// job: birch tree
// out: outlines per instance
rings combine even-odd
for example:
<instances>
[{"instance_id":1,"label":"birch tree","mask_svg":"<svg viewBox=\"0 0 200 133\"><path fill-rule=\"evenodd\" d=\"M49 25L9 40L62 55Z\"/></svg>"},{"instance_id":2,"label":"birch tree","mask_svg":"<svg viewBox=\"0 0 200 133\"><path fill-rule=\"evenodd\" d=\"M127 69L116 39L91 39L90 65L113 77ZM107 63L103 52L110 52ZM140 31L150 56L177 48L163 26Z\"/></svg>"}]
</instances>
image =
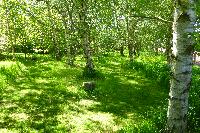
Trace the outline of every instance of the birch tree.
<instances>
[{"instance_id":1,"label":"birch tree","mask_svg":"<svg viewBox=\"0 0 200 133\"><path fill-rule=\"evenodd\" d=\"M190 88L192 72L192 59L193 43L192 34L194 30L195 17L194 8L194 2L191 0L174 0L175 4L174 18L173 25L173 41L172 54L171 73L172 73L170 82L170 86L169 101L167 117L168 117L166 129L166 132L175 133L185 133L187 129L187 120L188 102L189 88Z\"/></svg>"},{"instance_id":2,"label":"birch tree","mask_svg":"<svg viewBox=\"0 0 200 133\"><path fill-rule=\"evenodd\" d=\"M79 17L81 26L80 31L81 40L83 47L83 49L86 61L85 72L87 74L93 76L94 72L94 66L91 54L90 43L89 37L90 33L90 29L89 25L87 21L87 13L88 0L82 0L84 1L80 1L80 8Z\"/></svg>"}]
</instances>

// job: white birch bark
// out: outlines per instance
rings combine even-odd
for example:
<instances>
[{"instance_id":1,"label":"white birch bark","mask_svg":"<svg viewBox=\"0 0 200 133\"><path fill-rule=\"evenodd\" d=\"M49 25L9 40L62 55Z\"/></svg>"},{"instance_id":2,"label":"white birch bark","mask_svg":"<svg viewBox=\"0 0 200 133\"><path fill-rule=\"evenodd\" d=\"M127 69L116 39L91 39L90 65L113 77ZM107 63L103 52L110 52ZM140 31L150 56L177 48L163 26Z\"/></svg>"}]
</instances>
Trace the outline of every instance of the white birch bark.
<instances>
[{"instance_id":1,"label":"white birch bark","mask_svg":"<svg viewBox=\"0 0 200 133\"><path fill-rule=\"evenodd\" d=\"M192 70L192 58L193 44L193 40L191 35L194 30L195 14L193 10L193 6L194 4L192 0L177 0L175 6L174 18L173 27L173 37L172 58L172 62L171 73L172 73L170 82L170 86L169 101L167 117L168 117L166 129L166 132L175 133L183 133L187 132L187 120L188 102L189 90L191 82Z\"/></svg>"}]
</instances>

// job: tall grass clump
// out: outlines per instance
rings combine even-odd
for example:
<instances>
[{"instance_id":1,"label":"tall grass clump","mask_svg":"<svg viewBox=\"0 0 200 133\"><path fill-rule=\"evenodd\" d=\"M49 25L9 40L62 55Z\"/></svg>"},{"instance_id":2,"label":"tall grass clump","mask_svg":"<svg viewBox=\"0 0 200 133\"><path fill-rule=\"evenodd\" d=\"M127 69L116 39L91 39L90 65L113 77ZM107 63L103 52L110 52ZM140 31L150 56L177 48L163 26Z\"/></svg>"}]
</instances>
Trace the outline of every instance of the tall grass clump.
<instances>
[{"instance_id":1,"label":"tall grass clump","mask_svg":"<svg viewBox=\"0 0 200 133\"><path fill-rule=\"evenodd\" d=\"M166 61L165 57L161 56L154 56L152 55L147 57L145 56L140 56L139 58L135 59L133 63L129 66L134 69L143 72L146 76L148 78L155 80L157 80L158 83L167 88L169 87L169 80L170 70L169 66Z\"/></svg>"},{"instance_id":2,"label":"tall grass clump","mask_svg":"<svg viewBox=\"0 0 200 133\"><path fill-rule=\"evenodd\" d=\"M4 63L5 65L0 66L0 74L4 80L2 81L6 80L7 82L10 81L15 82L15 81L17 77L17 76L25 72L23 72L24 67L21 63L17 62L13 63L14 62L6 62Z\"/></svg>"}]
</instances>

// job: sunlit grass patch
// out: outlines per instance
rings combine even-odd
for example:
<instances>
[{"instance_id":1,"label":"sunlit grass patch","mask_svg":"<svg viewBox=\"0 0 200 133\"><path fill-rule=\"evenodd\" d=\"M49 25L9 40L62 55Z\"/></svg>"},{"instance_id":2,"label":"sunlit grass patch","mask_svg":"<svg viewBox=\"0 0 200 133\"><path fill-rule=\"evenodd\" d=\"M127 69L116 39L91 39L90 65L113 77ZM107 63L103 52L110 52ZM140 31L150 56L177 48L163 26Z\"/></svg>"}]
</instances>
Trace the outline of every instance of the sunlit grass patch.
<instances>
[{"instance_id":1,"label":"sunlit grass patch","mask_svg":"<svg viewBox=\"0 0 200 133\"><path fill-rule=\"evenodd\" d=\"M3 133L20 133L20 131L13 129L9 129L11 130L4 128L2 129L0 129L0 132Z\"/></svg>"},{"instance_id":2,"label":"sunlit grass patch","mask_svg":"<svg viewBox=\"0 0 200 133\"><path fill-rule=\"evenodd\" d=\"M9 67L17 63L13 61L0 61L0 67L4 66L5 67Z\"/></svg>"},{"instance_id":3,"label":"sunlit grass patch","mask_svg":"<svg viewBox=\"0 0 200 133\"><path fill-rule=\"evenodd\" d=\"M36 83L41 84L41 83L46 84L50 82L46 79L38 78L40 79L35 79L35 81Z\"/></svg>"},{"instance_id":4,"label":"sunlit grass patch","mask_svg":"<svg viewBox=\"0 0 200 133\"><path fill-rule=\"evenodd\" d=\"M71 127L70 132L76 132L80 133L91 132L114 132L118 130L119 130L120 126L115 123L115 118L112 114L100 112L96 112L87 111L80 113L76 113L72 115L60 115L58 119L59 119L62 124L62 125L66 125L70 127ZM66 120L67 118L67 122Z\"/></svg>"},{"instance_id":5,"label":"sunlit grass patch","mask_svg":"<svg viewBox=\"0 0 200 133\"><path fill-rule=\"evenodd\" d=\"M79 102L79 105L86 107L91 107L91 106L100 104L100 103L93 100L83 99L82 98Z\"/></svg>"},{"instance_id":6,"label":"sunlit grass patch","mask_svg":"<svg viewBox=\"0 0 200 133\"><path fill-rule=\"evenodd\" d=\"M37 90L27 89L22 89L24 90L20 90L18 93L19 97L23 97L27 95L28 94L32 94L39 95L43 92L41 90Z\"/></svg>"},{"instance_id":7,"label":"sunlit grass patch","mask_svg":"<svg viewBox=\"0 0 200 133\"><path fill-rule=\"evenodd\" d=\"M28 120L29 116L27 114L23 113L13 113L8 116L11 117L16 120L19 121L23 121Z\"/></svg>"},{"instance_id":8,"label":"sunlit grass patch","mask_svg":"<svg viewBox=\"0 0 200 133\"><path fill-rule=\"evenodd\" d=\"M106 132L122 132L134 131L127 127L132 126L139 128L148 127L152 130L156 130L155 121L158 115L154 118L152 113L153 108L162 107L161 100L165 99L165 95L156 83L156 82L145 77L143 73L138 72L132 69L124 69L122 66L125 59L117 56L115 57L100 57L98 62L98 58L94 58L96 67L95 68L103 78L87 78L81 77L85 63L83 57L77 57L76 64L74 67L67 66L66 62L49 60L39 60L36 62L32 62L28 60L22 60L16 64L12 65L8 68L5 68L5 72L0 74L0 79L3 74L2 80L7 84L2 92L1 98L0 109L4 115L0 124L0 129L13 129L13 131L40 132L75 132L79 133ZM82 87L83 82L93 80L96 84L96 89L91 93L87 93ZM12 79L6 79L6 74L10 75ZM11 125L6 126L7 122ZM9 68L14 67L14 69Z\"/></svg>"}]
</instances>

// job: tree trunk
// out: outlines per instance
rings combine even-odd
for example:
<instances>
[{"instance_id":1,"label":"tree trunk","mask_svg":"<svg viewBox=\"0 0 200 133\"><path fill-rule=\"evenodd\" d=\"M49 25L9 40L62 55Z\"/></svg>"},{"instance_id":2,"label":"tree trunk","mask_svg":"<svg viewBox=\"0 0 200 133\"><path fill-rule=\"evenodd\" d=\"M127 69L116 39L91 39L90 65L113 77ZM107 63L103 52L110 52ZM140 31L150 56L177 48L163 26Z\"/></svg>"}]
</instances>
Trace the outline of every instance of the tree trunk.
<instances>
[{"instance_id":1,"label":"tree trunk","mask_svg":"<svg viewBox=\"0 0 200 133\"><path fill-rule=\"evenodd\" d=\"M132 42L128 42L128 47L129 55L130 63L134 62L133 61L133 56L134 54Z\"/></svg>"},{"instance_id":2,"label":"tree trunk","mask_svg":"<svg viewBox=\"0 0 200 133\"><path fill-rule=\"evenodd\" d=\"M130 29L129 24L128 14L126 20L127 36L127 40L128 46L129 55L130 63L134 62L133 61L133 45L131 41L130 43L130 30L129 27Z\"/></svg>"},{"instance_id":3,"label":"tree trunk","mask_svg":"<svg viewBox=\"0 0 200 133\"><path fill-rule=\"evenodd\" d=\"M72 11L70 11L69 7L67 7L68 15L69 15L70 29L70 37L72 41L70 42L69 49L68 64L68 65L73 66L74 66L74 63L76 55L75 42L72 38L75 32L75 28L74 27L75 25L74 24Z\"/></svg>"},{"instance_id":4,"label":"tree trunk","mask_svg":"<svg viewBox=\"0 0 200 133\"><path fill-rule=\"evenodd\" d=\"M12 25L9 24L11 24L10 20L9 16L10 18L10 14L8 8L8 1L4 1L4 3L6 7L6 25L7 23L6 28L6 32L7 40L9 44L10 46L11 44L12 58L13 59L15 59L14 47L13 40L12 42L13 38L11 28L15 28L10 26Z\"/></svg>"},{"instance_id":5,"label":"tree trunk","mask_svg":"<svg viewBox=\"0 0 200 133\"><path fill-rule=\"evenodd\" d=\"M191 35L194 30L193 28L195 20L195 14L191 7L192 7L193 3L192 4L191 0L185 0L187 1L182 1L178 3L176 3L175 14L174 12L173 33L173 37L172 58L172 65L171 70L172 74L170 82L170 86L169 101L167 117L168 117L166 128L166 132L173 133L183 133L187 132L187 120L188 102L189 90L191 82L192 70L192 57L193 43Z\"/></svg>"},{"instance_id":6,"label":"tree trunk","mask_svg":"<svg viewBox=\"0 0 200 133\"><path fill-rule=\"evenodd\" d=\"M73 45L74 44L70 44L69 46L68 55L68 62L67 60L68 65L73 66L74 66L75 56L75 49Z\"/></svg>"},{"instance_id":7,"label":"tree trunk","mask_svg":"<svg viewBox=\"0 0 200 133\"><path fill-rule=\"evenodd\" d=\"M121 56L125 56L124 53L124 48L123 44L121 44L120 49L120 54Z\"/></svg>"},{"instance_id":8,"label":"tree trunk","mask_svg":"<svg viewBox=\"0 0 200 133\"><path fill-rule=\"evenodd\" d=\"M57 41L55 29L55 22L53 20L51 10L50 0L46 0L48 1L45 1L47 5L48 15L50 23L51 30L49 31L49 35L51 38L52 39L54 52L53 51L55 59L59 61L60 61L62 57L61 56L59 43Z\"/></svg>"},{"instance_id":9,"label":"tree trunk","mask_svg":"<svg viewBox=\"0 0 200 133\"><path fill-rule=\"evenodd\" d=\"M81 31L81 37L84 53L84 54L86 61L85 72L83 72L87 74L85 75L92 76L93 76L94 72L94 67L92 58L91 53L90 47L90 43L89 39L90 31L88 23L86 21L87 13L86 15L87 10L86 3L87 5L87 1L85 0L83 0L81 4L81 11L79 15L82 29L81 29L80 33Z\"/></svg>"},{"instance_id":10,"label":"tree trunk","mask_svg":"<svg viewBox=\"0 0 200 133\"><path fill-rule=\"evenodd\" d=\"M91 55L89 44L88 36L86 33L84 36L84 43L83 41L84 45L84 52L86 60L86 64L85 68L87 72L87 73L92 74L94 69L93 62Z\"/></svg>"}]
</instances>

